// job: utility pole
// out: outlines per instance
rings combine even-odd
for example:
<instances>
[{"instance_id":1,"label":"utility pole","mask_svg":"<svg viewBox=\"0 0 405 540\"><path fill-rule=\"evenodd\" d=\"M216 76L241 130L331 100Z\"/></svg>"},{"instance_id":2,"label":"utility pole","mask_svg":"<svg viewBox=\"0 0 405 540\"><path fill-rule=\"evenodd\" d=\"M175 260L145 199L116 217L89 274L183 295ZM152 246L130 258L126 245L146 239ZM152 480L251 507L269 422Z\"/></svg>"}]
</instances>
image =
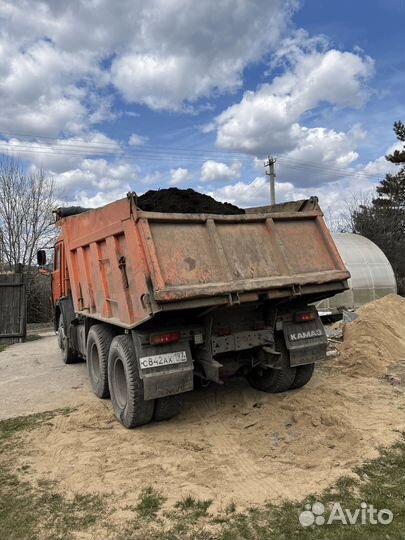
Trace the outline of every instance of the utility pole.
<instances>
[{"instance_id":1,"label":"utility pole","mask_svg":"<svg viewBox=\"0 0 405 540\"><path fill-rule=\"evenodd\" d=\"M275 158L268 156L268 161L264 163L265 168L269 167L269 171L266 170L266 175L270 177L270 202L273 206L276 202L275 195L275 179L276 175L275 172L275 168L276 158Z\"/></svg>"}]
</instances>

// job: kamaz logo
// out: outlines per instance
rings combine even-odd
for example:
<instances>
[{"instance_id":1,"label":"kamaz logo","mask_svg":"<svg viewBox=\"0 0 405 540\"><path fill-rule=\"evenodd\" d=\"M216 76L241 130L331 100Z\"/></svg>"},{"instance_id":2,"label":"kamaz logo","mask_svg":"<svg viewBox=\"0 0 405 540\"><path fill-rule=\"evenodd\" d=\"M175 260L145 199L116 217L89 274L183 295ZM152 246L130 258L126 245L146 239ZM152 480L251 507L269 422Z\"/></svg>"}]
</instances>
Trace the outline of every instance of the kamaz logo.
<instances>
[{"instance_id":1,"label":"kamaz logo","mask_svg":"<svg viewBox=\"0 0 405 540\"><path fill-rule=\"evenodd\" d=\"M304 332L300 332L291 334L289 336L290 341L295 341L303 339L307 339L315 337L321 337L323 334L321 330L317 329L318 330L313 330Z\"/></svg>"}]
</instances>

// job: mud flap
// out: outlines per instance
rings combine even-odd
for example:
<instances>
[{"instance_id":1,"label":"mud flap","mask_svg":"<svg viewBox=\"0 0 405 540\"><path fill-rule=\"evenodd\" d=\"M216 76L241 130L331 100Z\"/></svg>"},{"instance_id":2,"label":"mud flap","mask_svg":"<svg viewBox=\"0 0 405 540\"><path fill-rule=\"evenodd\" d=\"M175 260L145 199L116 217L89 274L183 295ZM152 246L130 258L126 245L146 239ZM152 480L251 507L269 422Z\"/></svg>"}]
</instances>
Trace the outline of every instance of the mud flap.
<instances>
[{"instance_id":1,"label":"mud flap","mask_svg":"<svg viewBox=\"0 0 405 540\"><path fill-rule=\"evenodd\" d=\"M143 380L144 390L144 399L148 400L182 393L193 389L193 361L191 355L190 347L188 342L182 342L174 344L156 347L143 347L141 354L138 358L139 376Z\"/></svg>"},{"instance_id":2,"label":"mud flap","mask_svg":"<svg viewBox=\"0 0 405 540\"><path fill-rule=\"evenodd\" d=\"M326 358L327 346L327 339L323 325L319 318L313 321L302 323L284 323L283 329L286 346L289 352L290 360L290 366L293 367L301 365L310 364Z\"/></svg>"}]
</instances>

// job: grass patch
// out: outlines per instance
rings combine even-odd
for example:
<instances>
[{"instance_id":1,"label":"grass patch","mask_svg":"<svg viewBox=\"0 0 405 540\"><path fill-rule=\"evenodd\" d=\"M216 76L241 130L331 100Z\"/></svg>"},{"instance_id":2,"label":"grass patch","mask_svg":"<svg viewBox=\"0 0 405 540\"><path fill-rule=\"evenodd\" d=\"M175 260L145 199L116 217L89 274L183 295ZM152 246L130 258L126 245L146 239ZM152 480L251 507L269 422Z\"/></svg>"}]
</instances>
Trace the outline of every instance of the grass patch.
<instances>
[{"instance_id":1,"label":"grass patch","mask_svg":"<svg viewBox=\"0 0 405 540\"><path fill-rule=\"evenodd\" d=\"M140 517L150 519L154 518L166 500L166 497L165 497L151 487L150 486L143 489L139 497L139 501L135 508Z\"/></svg>"},{"instance_id":2,"label":"grass patch","mask_svg":"<svg viewBox=\"0 0 405 540\"><path fill-rule=\"evenodd\" d=\"M195 521L202 517L207 516L207 512L209 507L212 503L212 499L204 500L199 500L189 495L179 501L175 504L175 508L179 509L190 521Z\"/></svg>"},{"instance_id":3,"label":"grass patch","mask_svg":"<svg viewBox=\"0 0 405 540\"><path fill-rule=\"evenodd\" d=\"M8 345L4 343L0 343L0 352L2 352L6 349Z\"/></svg>"}]
</instances>

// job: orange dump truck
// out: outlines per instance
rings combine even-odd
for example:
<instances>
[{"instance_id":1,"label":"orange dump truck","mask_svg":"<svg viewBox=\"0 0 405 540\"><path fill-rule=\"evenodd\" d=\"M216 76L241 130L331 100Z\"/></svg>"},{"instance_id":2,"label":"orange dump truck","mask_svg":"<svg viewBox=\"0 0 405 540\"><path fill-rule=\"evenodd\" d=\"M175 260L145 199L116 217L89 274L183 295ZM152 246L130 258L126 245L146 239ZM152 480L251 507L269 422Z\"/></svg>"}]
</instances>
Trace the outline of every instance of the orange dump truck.
<instances>
[{"instance_id":1,"label":"orange dump truck","mask_svg":"<svg viewBox=\"0 0 405 540\"><path fill-rule=\"evenodd\" d=\"M130 428L156 420L169 419L181 410L181 394L192 389L195 381L222 383L226 378L234 375L246 377L251 385L265 392L282 392L302 386L311 379L315 362L325 359L327 342L323 326L312 303L346 290L349 275L326 227L316 198L249 210L237 215L167 213L142 211L137 207L134 194L95 210L59 209L56 213L61 233L56 243L52 284L55 314L55 327L66 364L86 358L91 387L99 398L111 397L115 414L123 425Z\"/></svg>"}]
</instances>

